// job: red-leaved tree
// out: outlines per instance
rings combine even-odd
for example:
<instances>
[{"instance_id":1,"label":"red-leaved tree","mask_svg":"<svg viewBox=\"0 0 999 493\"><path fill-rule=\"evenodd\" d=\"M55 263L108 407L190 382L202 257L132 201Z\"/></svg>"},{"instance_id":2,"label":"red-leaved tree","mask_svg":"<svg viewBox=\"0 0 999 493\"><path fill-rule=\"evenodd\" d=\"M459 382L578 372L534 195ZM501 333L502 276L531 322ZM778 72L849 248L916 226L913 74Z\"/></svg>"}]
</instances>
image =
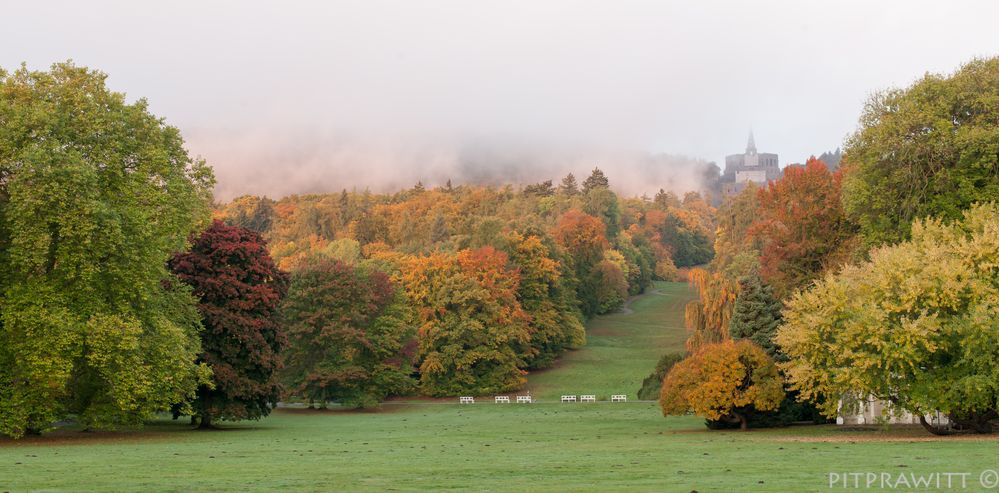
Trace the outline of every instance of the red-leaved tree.
<instances>
[{"instance_id":1,"label":"red-leaved tree","mask_svg":"<svg viewBox=\"0 0 999 493\"><path fill-rule=\"evenodd\" d=\"M760 260L762 276L782 299L817 278L823 271L842 262L850 252L856 228L845 217L841 201L841 171L830 172L823 162L813 157L803 166L790 166L785 169L783 177L759 191L759 216L747 232L762 243Z\"/></svg>"},{"instance_id":2,"label":"red-leaved tree","mask_svg":"<svg viewBox=\"0 0 999 493\"><path fill-rule=\"evenodd\" d=\"M203 351L198 360L209 365L213 371L213 388L200 386L193 408L202 428L211 427L214 419L232 420L257 419L267 415L281 393L275 374L280 368L280 353L285 344L285 336L278 319L278 308L287 290L286 276L274 264L268 252L266 243L257 232L216 221L197 238L189 252L176 255L168 264L178 278L192 287L194 295L199 299L198 307L204 327L201 337Z\"/></svg>"}]
</instances>

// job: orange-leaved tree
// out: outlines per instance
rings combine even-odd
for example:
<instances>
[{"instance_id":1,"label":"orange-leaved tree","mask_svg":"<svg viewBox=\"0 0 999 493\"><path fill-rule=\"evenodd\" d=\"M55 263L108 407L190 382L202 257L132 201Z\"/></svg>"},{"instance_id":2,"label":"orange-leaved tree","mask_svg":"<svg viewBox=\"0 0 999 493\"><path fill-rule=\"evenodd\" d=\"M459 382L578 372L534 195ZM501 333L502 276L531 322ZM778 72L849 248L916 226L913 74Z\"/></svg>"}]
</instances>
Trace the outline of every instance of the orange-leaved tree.
<instances>
[{"instance_id":1,"label":"orange-leaved tree","mask_svg":"<svg viewBox=\"0 0 999 493\"><path fill-rule=\"evenodd\" d=\"M742 409L752 405L757 410L768 411L777 409L784 396L783 383L775 363L764 350L747 340L727 340L704 346L687 358L673 366L664 379L659 402L664 416L681 415L692 412L709 420L724 420L740 424L741 429L746 429L748 424Z\"/></svg>"},{"instance_id":2,"label":"orange-leaved tree","mask_svg":"<svg viewBox=\"0 0 999 493\"><path fill-rule=\"evenodd\" d=\"M773 286L779 298L784 298L818 278L822 272L843 262L852 249L855 227L846 219L841 200L841 171L830 172L824 163L812 157L804 166L791 166L785 169L783 177L759 191L759 216L749 229L749 234L762 243L760 260L762 277Z\"/></svg>"},{"instance_id":3,"label":"orange-leaved tree","mask_svg":"<svg viewBox=\"0 0 999 493\"><path fill-rule=\"evenodd\" d=\"M440 253L418 257L409 257L404 263L400 276L408 297L420 316L418 359L420 363L420 383L425 393L438 396L472 393L485 394L503 392L517 388L524 383L524 357L515 349L530 344L529 316L522 309L517 299L518 273L507 268L508 256L490 246L474 250L462 250L456 254Z\"/></svg>"},{"instance_id":4,"label":"orange-leaved tree","mask_svg":"<svg viewBox=\"0 0 999 493\"><path fill-rule=\"evenodd\" d=\"M530 344L519 350L529 368L541 368L550 366L563 350L585 344L585 333L580 314L574 303L575 297L561 275L561 265L555 258L554 245L548 245L541 236L533 234L525 235L512 231L505 236L509 251L510 261L517 267L520 279L517 296L521 306L530 317L531 338Z\"/></svg>"},{"instance_id":5,"label":"orange-leaved tree","mask_svg":"<svg viewBox=\"0 0 999 493\"><path fill-rule=\"evenodd\" d=\"M590 316L600 313L600 305L597 292L599 279L592 275L596 267L603 259L603 251L610 246L605 236L605 226L601 220L578 210L571 210L560 216L553 235L556 240L570 254L578 283L577 288L577 295L583 315Z\"/></svg>"}]
</instances>

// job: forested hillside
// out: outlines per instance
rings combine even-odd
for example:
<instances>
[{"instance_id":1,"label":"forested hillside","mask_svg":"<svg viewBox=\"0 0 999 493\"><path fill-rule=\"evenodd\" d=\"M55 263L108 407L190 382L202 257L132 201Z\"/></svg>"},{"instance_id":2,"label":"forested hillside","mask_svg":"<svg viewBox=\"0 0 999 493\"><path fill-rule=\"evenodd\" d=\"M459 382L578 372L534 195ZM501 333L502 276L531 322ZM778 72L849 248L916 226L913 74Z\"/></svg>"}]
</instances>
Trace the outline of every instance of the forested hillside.
<instances>
[{"instance_id":1,"label":"forested hillside","mask_svg":"<svg viewBox=\"0 0 999 493\"><path fill-rule=\"evenodd\" d=\"M328 322L366 332L377 317L352 316L371 295L364 290L385 289L398 292L406 309L397 314L396 324L418 327L415 332L401 331L388 341L366 341L365 347L387 344L409 349L368 356L395 368L396 382L414 368L419 391L432 395L499 392L521 387L526 370L548 367L564 350L586 344L583 323L589 317L618 310L629 296L642 293L654 279L675 280L678 269L711 260L715 210L695 191L682 198L663 190L654 198L621 198L611 190L609 180L598 168L581 185L569 174L556 186L550 181L520 187L450 186L427 189L422 185L390 195L343 191L335 194L290 196L277 200L246 195L216 208L216 217L230 224L255 230L268 240L272 257L281 269L293 273L290 300L296 300L296 279L318 283L314 265L323 261L342 265L324 270L355 287L349 296L339 296L333 313L318 314L318 305L298 302L288 316L291 329L320 315ZM304 364L296 359L294 345L288 359L296 371L290 387L302 389L301 396L321 402L356 394L356 387L380 387L370 368L363 370L351 355L324 355ZM387 286L369 281L387 275ZM385 397L386 391L374 391L371 396ZM395 391L404 387L385 383Z\"/></svg>"}]
</instances>

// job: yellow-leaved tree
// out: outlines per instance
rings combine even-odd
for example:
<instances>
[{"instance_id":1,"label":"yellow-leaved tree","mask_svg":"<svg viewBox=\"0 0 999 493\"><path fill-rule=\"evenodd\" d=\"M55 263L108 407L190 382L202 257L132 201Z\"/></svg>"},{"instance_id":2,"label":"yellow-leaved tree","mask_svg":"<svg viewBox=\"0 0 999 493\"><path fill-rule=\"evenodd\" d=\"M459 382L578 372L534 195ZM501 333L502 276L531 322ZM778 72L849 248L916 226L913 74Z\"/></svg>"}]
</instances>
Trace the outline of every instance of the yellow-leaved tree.
<instances>
[{"instance_id":1,"label":"yellow-leaved tree","mask_svg":"<svg viewBox=\"0 0 999 493\"><path fill-rule=\"evenodd\" d=\"M986 434L995 430L990 421L999 418L999 227L999 206L992 202L965 211L963 220L947 223L936 219L916 220L912 226L912 239L903 243L874 250L868 263L844 268L840 274L828 274L811 289L796 294L788 304L776 341L790 358L782 367L802 399L817 400L826 414L832 416L837 412L838 400L847 395L868 395L893 403L895 408L921 416L934 410L948 414L953 428L941 429L922 420L923 426L935 434L972 431Z\"/></svg>"},{"instance_id":2,"label":"yellow-leaved tree","mask_svg":"<svg viewBox=\"0 0 999 493\"><path fill-rule=\"evenodd\" d=\"M689 357L675 364L664 379L659 402L664 416L681 415L692 412L709 420L724 420L739 424L742 430L749 426L746 417L740 410L750 405L761 411L776 410L784 396L783 381L773 360L762 348L745 339L736 341L729 339L721 342L704 345Z\"/></svg>"}]
</instances>

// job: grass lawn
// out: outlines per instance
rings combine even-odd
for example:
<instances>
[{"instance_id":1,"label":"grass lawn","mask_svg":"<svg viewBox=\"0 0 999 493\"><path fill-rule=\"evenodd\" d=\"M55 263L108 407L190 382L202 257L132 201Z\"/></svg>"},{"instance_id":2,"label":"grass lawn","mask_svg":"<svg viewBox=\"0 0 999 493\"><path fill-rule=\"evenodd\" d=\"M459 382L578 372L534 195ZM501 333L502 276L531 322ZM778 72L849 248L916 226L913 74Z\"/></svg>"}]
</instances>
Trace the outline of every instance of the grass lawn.
<instances>
[{"instance_id":1,"label":"grass lawn","mask_svg":"<svg viewBox=\"0 0 999 493\"><path fill-rule=\"evenodd\" d=\"M20 441L0 440L0 491L429 491L664 491L668 492L829 491L827 473L867 472L896 474L971 473L965 491L981 491L977 476L985 469L999 469L999 441L995 437L935 438L916 428L852 431L826 426L747 431L707 431L698 417L663 418L654 403L462 405L432 402L390 402L377 412L318 411L282 409L263 421L226 425L223 431L191 431L183 422L163 421L150 424L140 431L112 433L81 433L70 429ZM591 323L590 347L571 353L559 367L532 378L531 386L542 398L564 393L631 394L665 348L682 344L683 330L676 317L688 293L683 285L659 285L664 296L653 294L634 300L632 314L613 315ZM914 491L954 491L927 488Z\"/></svg>"},{"instance_id":2,"label":"grass lawn","mask_svg":"<svg viewBox=\"0 0 999 493\"><path fill-rule=\"evenodd\" d=\"M696 296L687 284L658 282L649 293L633 299L623 312L600 317L591 321L587 328L587 345L562 357L555 368L534 373L529 378L528 388L540 399L558 401L561 394L596 394L598 399L607 399L614 394L627 394L630 399L635 399L642 381L654 368L661 355L669 350L682 350L687 335L684 326L684 305Z\"/></svg>"}]
</instances>

